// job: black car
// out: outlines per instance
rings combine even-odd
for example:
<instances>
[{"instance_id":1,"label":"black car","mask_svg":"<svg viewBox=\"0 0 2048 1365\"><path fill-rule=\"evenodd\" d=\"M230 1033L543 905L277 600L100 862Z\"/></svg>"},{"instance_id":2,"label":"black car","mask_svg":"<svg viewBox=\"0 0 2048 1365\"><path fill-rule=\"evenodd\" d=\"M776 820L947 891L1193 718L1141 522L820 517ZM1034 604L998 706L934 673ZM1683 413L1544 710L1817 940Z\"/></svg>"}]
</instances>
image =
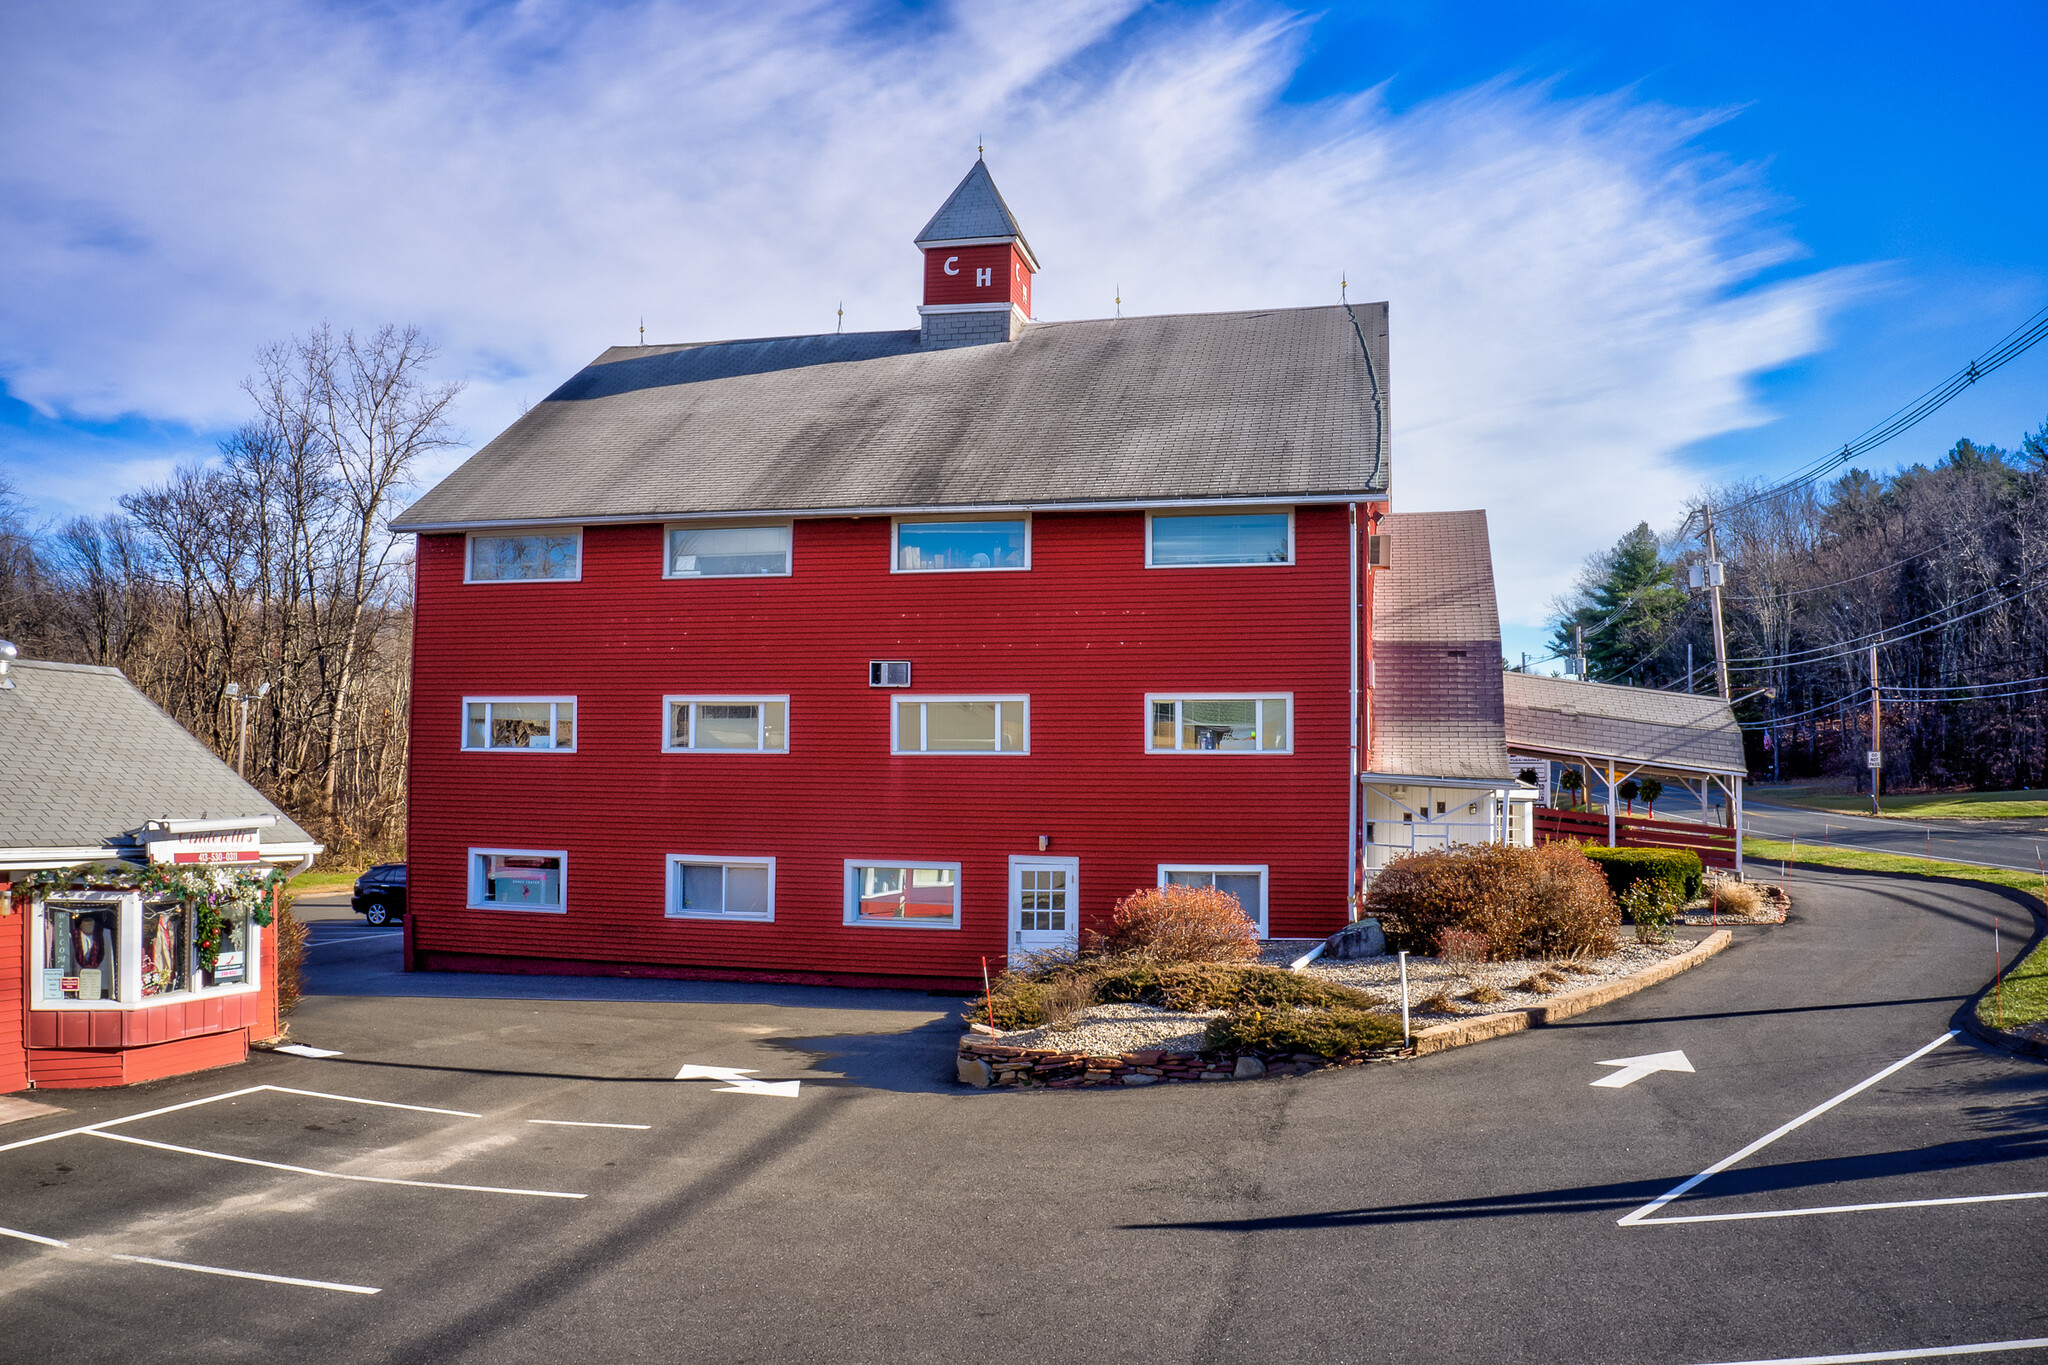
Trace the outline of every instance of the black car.
<instances>
[{"instance_id":1,"label":"black car","mask_svg":"<svg viewBox=\"0 0 2048 1365\"><path fill-rule=\"evenodd\" d=\"M406 912L407 892L407 865L403 863L375 865L359 876L354 884L351 905L355 912L364 915L371 926L402 922Z\"/></svg>"}]
</instances>

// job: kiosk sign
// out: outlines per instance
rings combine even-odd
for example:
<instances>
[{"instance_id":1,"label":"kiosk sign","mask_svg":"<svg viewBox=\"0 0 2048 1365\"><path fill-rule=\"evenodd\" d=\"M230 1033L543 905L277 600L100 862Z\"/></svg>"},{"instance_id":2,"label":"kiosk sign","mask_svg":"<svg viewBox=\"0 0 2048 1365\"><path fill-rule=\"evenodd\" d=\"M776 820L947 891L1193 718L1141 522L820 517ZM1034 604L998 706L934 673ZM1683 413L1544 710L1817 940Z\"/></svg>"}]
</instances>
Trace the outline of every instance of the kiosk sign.
<instances>
[{"instance_id":1,"label":"kiosk sign","mask_svg":"<svg viewBox=\"0 0 2048 1365\"><path fill-rule=\"evenodd\" d=\"M254 863L261 859L260 828L251 827L166 833L147 842L151 862L183 864L231 864Z\"/></svg>"}]
</instances>

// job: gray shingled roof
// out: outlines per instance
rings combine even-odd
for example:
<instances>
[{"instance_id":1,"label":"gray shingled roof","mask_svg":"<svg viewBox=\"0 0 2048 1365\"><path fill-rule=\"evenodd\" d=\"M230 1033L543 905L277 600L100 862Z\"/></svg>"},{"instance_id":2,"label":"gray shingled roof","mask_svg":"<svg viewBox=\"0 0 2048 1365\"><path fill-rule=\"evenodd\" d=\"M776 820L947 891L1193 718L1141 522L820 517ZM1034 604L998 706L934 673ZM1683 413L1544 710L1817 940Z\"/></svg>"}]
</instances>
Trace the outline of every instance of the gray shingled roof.
<instances>
[{"instance_id":1,"label":"gray shingled roof","mask_svg":"<svg viewBox=\"0 0 2048 1365\"><path fill-rule=\"evenodd\" d=\"M1384 439L1387 364L1385 304L1031 324L1016 342L923 350L914 331L611 349L537 405L395 520L401 531L541 521L629 520L722 513L870 511L901 508L1384 497L1390 475ZM1372 345L1370 372L1359 334Z\"/></svg>"},{"instance_id":2,"label":"gray shingled roof","mask_svg":"<svg viewBox=\"0 0 2048 1365\"><path fill-rule=\"evenodd\" d=\"M12 664L13 690L0 690L0 755L5 755L5 779L0 781L0 849L98 847L141 829L147 821L274 815L277 822L260 833L263 844L310 842L310 837L113 668L24 660Z\"/></svg>"},{"instance_id":3,"label":"gray shingled roof","mask_svg":"<svg viewBox=\"0 0 2048 1365\"><path fill-rule=\"evenodd\" d=\"M1372 574L1373 689L1368 767L1373 773L1511 782L1504 728L1499 629L1485 512L1387 514L1379 521L1390 567Z\"/></svg>"},{"instance_id":4,"label":"gray shingled roof","mask_svg":"<svg viewBox=\"0 0 2048 1365\"><path fill-rule=\"evenodd\" d=\"M1508 743L1516 752L1539 756L1611 758L1627 764L1741 775L1747 768L1739 726L1728 703L1712 697L1508 672L1504 678Z\"/></svg>"},{"instance_id":5,"label":"gray shingled roof","mask_svg":"<svg viewBox=\"0 0 2048 1365\"><path fill-rule=\"evenodd\" d=\"M977 238L1015 236L1024 247L1027 255L1034 255L983 162L978 160L915 239L916 244Z\"/></svg>"}]
</instances>

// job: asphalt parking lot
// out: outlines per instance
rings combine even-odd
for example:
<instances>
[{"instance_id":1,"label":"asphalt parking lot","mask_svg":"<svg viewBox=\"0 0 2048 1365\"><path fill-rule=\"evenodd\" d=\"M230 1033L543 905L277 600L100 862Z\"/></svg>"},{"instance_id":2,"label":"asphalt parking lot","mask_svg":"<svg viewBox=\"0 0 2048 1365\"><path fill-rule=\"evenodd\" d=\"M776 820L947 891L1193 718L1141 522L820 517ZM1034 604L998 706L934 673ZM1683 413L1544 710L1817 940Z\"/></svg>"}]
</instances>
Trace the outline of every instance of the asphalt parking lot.
<instances>
[{"instance_id":1,"label":"asphalt parking lot","mask_svg":"<svg viewBox=\"0 0 2048 1365\"><path fill-rule=\"evenodd\" d=\"M1964 1346L1988 1360L2048 1360L2048 1332L2042 1233L2048 1229L2048 1069L1949 1036L1952 1017L1990 969L1989 918L2017 907L1988 889L1819 873L1795 876L1795 916L1657 989L1557 1027L1411 1063L1249 1084L1027 1095L969 1091L950 1082L957 1001L908 993L549 978L405 977L394 972L397 934L342 921L316 926L313 995L294 1017L294 1036L334 1057L260 1056L241 1067L123 1091L42 1094L67 1112L0 1126L0 1320L9 1360L549 1361L573 1357L758 1361L1247 1361L1726 1362L1919 1357ZM1611 1061L1673 1050L1695 1068L1597 1088Z\"/></svg>"}]
</instances>

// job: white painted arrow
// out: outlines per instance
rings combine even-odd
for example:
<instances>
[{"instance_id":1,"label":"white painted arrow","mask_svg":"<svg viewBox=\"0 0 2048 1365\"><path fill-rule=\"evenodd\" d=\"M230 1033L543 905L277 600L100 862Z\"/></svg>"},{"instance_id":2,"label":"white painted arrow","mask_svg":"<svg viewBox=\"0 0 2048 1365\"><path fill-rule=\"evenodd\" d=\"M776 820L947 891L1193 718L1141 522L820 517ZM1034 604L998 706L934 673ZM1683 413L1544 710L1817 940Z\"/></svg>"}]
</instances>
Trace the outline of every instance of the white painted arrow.
<instances>
[{"instance_id":1,"label":"white painted arrow","mask_svg":"<svg viewBox=\"0 0 2048 1365\"><path fill-rule=\"evenodd\" d=\"M720 1089L720 1093L740 1093L795 1098L799 1095L800 1080L766 1081L752 1079L752 1069L741 1069L685 1064L674 1079L681 1080L705 1079L729 1082Z\"/></svg>"},{"instance_id":2,"label":"white painted arrow","mask_svg":"<svg viewBox=\"0 0 2048 1365\"><path fill-rule=\"evenodd\" d=\"M1599 1062L1598 1065L1621 1067L1620 1071L1606 1075L1590 1083L1592 1086L1614 1088L1625 1087L1650 1074L1665 1071L1693 1073L1695 1069L1682 1050Z\"/></svg>"}]
</instances>

